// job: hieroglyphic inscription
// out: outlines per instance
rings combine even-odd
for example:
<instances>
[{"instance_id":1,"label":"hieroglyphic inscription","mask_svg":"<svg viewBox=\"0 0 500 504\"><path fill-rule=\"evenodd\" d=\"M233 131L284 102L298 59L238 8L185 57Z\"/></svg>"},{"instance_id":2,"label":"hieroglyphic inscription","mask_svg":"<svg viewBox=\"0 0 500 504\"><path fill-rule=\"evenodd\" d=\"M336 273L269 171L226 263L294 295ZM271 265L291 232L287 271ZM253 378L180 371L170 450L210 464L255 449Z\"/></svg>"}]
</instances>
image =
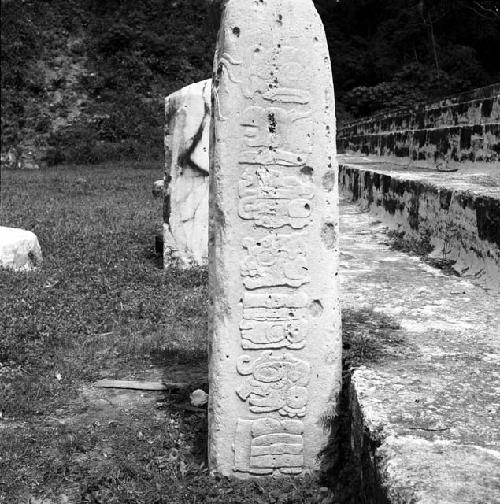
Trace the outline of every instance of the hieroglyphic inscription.
<instances>
[{"instance_id":1,"label":"hieroglyphic inscription","mask_svg":"<svg viewBox=\"0 0 500 504\"><path fill-rule=\"evenodd\" d=\"M317 456L325 441L321 420L326 408L333 404L340 373L331 373L333 358L338 363L338 335L336 292L331 289L336 271L336 237L326 225L334 223L336 196L320 184L326 175L335 178L335 127L333 91L327 45L320 19L311 0L227 0L224 8L214 69L213 96L215 108L211 149L213 155L211 185L212 195L210 293L214 336L210 360L211 375L216 382L211 398L209 451L211 466L227 475L243 477L264 475L297 474L318 468ZM233 448L226 440L234 434Z\"/></svg>"},{"instance_id":2,"label":"hieroglyphic inscription","mask_svg":"<svg viewBox=\"0 0 500 504\"><path fill-rule=\"evenodd\" d=\"M243 297L243 319L240 324L240 330L242 341L242 348L247 349L277 349L281 348L296 349L302 349L306 342L308 323L305 309L308 304L308 295L299 292L289 293L277 293L273 292L259 293L247 293Z\"/></svg>"},{"instance_id":3,"label":"hieroglyphic inscription","mask_svg":"<svg viewBox=\"0 0 500 504\"><path fill-rule=\"evenodd\" d=\"M243 317L240 323L241 346L246 350L265 350L258 356L241 355L237 363L238 374L249 378L235 390L241 400L247 403L251 414L268 414L276 412L283 417L305 417L307 407L310 364L289 354L274 354L269 349L278 350L282 348L297 350L305 347L308 328L308 295L289 289L296 289L310 281L307 262L306 235L301 233L277 234L273 232L260 238L248 237L241 242L247 254L241 264L241 273L246 290L243 300ZM239 163L245 166L240 177L238 213L241 219L253 221L256 226L273 230L285 227L295 230L304 229L310 224L314 191L308 172L290 171L306 166L312 150L312 123L310 110L291 109L272 106L252 106L245 109L240 120L245 146L239 156ZM253 474L300 473L303 467L303 423L297 420L278 420L269 417L257 420L238 420L235 442L235 461L234 470ZM261 44L254 50L254 60L242 88L244 96L251 98L259 94L267 101L301 105L309 103L311 79L307 69L307 53L293 47L266 48Z\"/></svg>"},{"instance_id":4,"label":"hieroglyphic inscription","mask_svg":"<svg viewBox=\"0 0 500 504\"><path fill-rule=\"evenodd\" d=\"M264 351L253 363L249 356L244 355L239 358L237 364L237 370L242 376L252 375L249 380L237 389L238 396L243 400L248 402L250 411L254 413L269 413L277 410L281 416L301 417L305 415L308 398L307 385L309 381L310 367L308 363L289 354L274 356L272 351Z\"/></svg>"},{"instance_id":5,"label":"hieroglyphic inscription","mask_svg":"<svg viewBox=\"0 0 500 504\"><path fill-rule=\"evenodd\" d=\"M236 471L258 475L272 474L275 470L285 474L294 474L301 473L304 464L303 447L303 440L304 424L299 420L287 419L279 420L267 417L253 420L238 419L236 429L235 441L233 447L235 455L234 470Z\"/></svg>"},{"instance_id":6,"label":"hieroglyphic inscription","mask_svg":"<svg viewBox=\"0 0 500 504\"><path fill-rule=\"evenodd\" d=\"M260 239L249 237L244 238L242 244L247 253L241 265L241 274L243 278L243 283L246 288L251 290L262 287L283 286L298 287L310 281L308 270L306 236L301 234L275 234L265 236Z\"/></svg>"},{"instance_id":7,"label":"hieroglyphic inscription","mask_svg":"<svg viewBox=\"0 0 500 504\"><path fill-rule=\"evenodd\" d=\"M244 129L244 136L246 145L251 148L242 152L240 156L240 164L248 164L294 166L302 166L306 164L309 155L312 151L311 134L313 125L310 111L287 110L279 107L261 107L253 106L248 108L243 112L241 123Z\"/></svg>"},{"instance_id":8,"label":"hieroglyphic inscription","mask_svg":"<svg viewBox=\"0 0 500 504\"><path fill-rule=\"evenodd\" d=\"M273 102L307 104L310 100L311 74L308 70L309 57L306 51L290 46L276 47L278 46L264 47L261 43L254 52L254 60L243 89L245 96L250 98L256 93L261 94L265 100Z\"/></svg>"},{"instance_id":9,"label":"hieroglyphic inscription","mask_svg":"<svg viewBox=\"0 0 500 504\"><path fill-rule=\"evenodd\" d=\"M299 177L284 173L277 169L262 166L248 168L242 175L239 184L239 216L246 220L254 220L256 225L268 228L278 228L288 225L295 229L303 228L310 222L311 208L311 201L314 195L314 188L308 180L303 180Z\"/></svg>"}]
</instances>

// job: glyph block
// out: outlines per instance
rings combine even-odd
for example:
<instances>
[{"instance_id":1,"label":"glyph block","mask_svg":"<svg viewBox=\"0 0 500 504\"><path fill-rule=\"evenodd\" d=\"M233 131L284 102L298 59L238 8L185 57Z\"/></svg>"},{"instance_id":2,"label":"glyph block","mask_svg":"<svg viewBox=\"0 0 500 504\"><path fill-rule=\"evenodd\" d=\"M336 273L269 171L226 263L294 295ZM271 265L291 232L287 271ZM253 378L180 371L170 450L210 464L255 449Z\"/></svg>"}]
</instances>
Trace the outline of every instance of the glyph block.
<instances>
[{"instance_id":1,"label":"glyph block","mask_svg":"<svg viewBox=\"0 0 500 504\"><path fill-rule=\"evenodd\" d=\"M341 336L338 281L338 194L335 137L334 94L328 50L322 25L311 0L228 0L224 10L214 66L210 167L210 215L209 264L211 316L210 336L209 458L211 471L242 478L311 472L318 468L317 456L328 439L323 420L334 412L341 383Z\"/></svg>"},{"instance_id":2,"label":"glyph block","mask_svg":"<svg viewBox=\"0 0 500 504\"><path fill-rule=\"evenodd\" d=\"M208 236L209 132L211 108L211 80L205 80L185 87L167 97L165 104L165 141L164 218L164 264L167 269L173 263L184 267L206 264L208 253Z\"/></svg>"}]
</instances>

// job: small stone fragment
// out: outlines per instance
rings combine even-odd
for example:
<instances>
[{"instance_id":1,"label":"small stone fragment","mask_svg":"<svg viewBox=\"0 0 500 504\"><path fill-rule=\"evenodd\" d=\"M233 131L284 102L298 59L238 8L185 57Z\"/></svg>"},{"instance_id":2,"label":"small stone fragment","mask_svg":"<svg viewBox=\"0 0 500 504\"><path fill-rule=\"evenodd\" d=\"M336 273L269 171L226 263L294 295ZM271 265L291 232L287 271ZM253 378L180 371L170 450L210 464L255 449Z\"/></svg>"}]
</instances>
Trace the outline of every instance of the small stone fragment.
<instances>
[{"instance_id":1,"label":"small stone fragment","mask_svg":"<svg viewBox=\"0 0 500 504\"><path fill-rule=\"evenodd\" d=\"M202 390L201 389L197 389L190 394L190 399L191 405L195 407L199 407L205 405L208 401L208 394Z\"/></svg>"},{"instance_id":2,"label":"small stone fragment","mask_svg":"<svg viewBox=\"0 0 500 504\"><path fill-rule=\"evenodd\" d=\"M153 183L153 187L152 191L154 198L158 198L162 196L163 195L164 187L164 181L162 178L161 180L157 180Z\"/></svg>"}]
</instances>

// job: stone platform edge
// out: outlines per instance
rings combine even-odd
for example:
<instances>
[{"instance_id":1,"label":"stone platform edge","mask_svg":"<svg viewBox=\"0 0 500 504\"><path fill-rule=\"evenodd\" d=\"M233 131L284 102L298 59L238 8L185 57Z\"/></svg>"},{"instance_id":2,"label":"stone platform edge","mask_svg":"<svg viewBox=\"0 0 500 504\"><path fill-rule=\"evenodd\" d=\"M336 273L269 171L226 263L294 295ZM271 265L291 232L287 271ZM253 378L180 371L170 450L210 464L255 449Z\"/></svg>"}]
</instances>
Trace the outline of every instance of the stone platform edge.
<instances>
[{"instance_id":1,"label":"stone platform edge","mask_svg":"<svg viewBox=\"0 0 500 504\"><path fill-rule=\"evenodd\" d=\"M342 294L345 307L369 306L379 313L396 317L399 327L387 348L387 355L379 360L369 360L354 369L344 385L342 407L345 423L338 429L346 434L346 443L339 451L344 457L337 468L345 466L351 486L347 490L356 492L354 502L376 504L500 504L500 434L495 417L498 411L499 343L495 330L499 323L497 312L498 297L461 278L446 275L400 252L391 252L385 243L384 224L370 212L345 204L357 211L346 214L341 232L357 228L341 246L341 254L345 254ZM388 185L401 183L418 190L415 197L432 196L441 189L433 184L409 179L409 174L383 174ZM373 168L350 167L360 180L367 170L373 178ZM363 250L356 262L352 259L358 250Z\"/></svg>"},{"instance_id":2,"label":"stone platform edge","mask_svg":"<svg viewBox=\"0 0 500 504\"><path fill-rule=\"evenodd\" d=\"M447 439L426 439L416 430L415 435L399 432L401 425L396 425L386 418L392 410L382 413L383 407L374 393L378 380L387 380L374 370L363 366L353 373L348 391L349 395L350 444L352 461L358 473L356 479L359 483L358 495L364 503L378 504L499 504L499 485L494 483L499 474L500 454L498 450L476 444L461 443ZM476 493L476 497L472 502L470 493ZM468 484L469 489L459 496Z\"/></svg>"},{"instance_id":3,"label":"stone platform edge","mask_svg":"<svg viewBox=\"0 0 500 504\"><path fill-rule=\"evenodd\" d=\"M446 175L428 171L424 172L386 169L384 164L357 165L341 160L339 164L339 186L341 191L374 215L390 228L419 243L428 242L433 248L431 257L447 261L459 275L478 280L482 286L499 291L500 281L500 190L468 184L466 178L461 182L445 180ZM443 183L438 179L443 176Z\"/></svg>"}]
</instances>

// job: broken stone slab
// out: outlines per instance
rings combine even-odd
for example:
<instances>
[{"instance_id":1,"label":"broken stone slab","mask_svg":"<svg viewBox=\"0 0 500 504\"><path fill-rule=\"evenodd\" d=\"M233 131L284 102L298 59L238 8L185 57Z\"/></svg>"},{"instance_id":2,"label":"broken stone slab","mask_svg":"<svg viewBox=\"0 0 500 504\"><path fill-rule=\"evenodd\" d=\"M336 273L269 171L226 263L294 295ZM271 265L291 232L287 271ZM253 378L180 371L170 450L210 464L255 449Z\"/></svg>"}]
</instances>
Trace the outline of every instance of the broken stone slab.
<instances>
[{"instance_id":1,"label":"broken stone slab","mask_svg":"<svg viewBox=\"0 0 500 504\"><path fill-rule=\"evenodd\" d=\"M121 380L103 379L94 383L94 386L101 388L109 388L130 389L137 390L162 391L171 389L188 388L190 383L178 382L157 382L133 380Z\"/></svg>"},{"instance_id":2,"label":"broken stone slab","mask_svg":"<svg viewBox=\"0 0 500 504\"><path fill-rule=\"evenodd\" d=\"M166 269L174 263L183 267L206 264L208 259L208 211L209 131L211 107L211 80L205 80L186 87L166 97L165 172L164 195L164 265Z\"/></svg>"},{"instance_id":3,"label":"broken stone slab","mask_svg":"<svg viewBox=\"0 0 500 504\"><path fill-rule=\"evenodd\" d=\"M32 232L17 228L12 228L0 226L0 267L11 269L17 271L29 271L41 265L43 259L41 249L36 235Z\"/></svg>"},{"instance_id":4,"label":"broken stone slab","mask_svg":"<svg viewBox=\"0 0 500 504\"><path fill-rule=\"evenodd\" d=\"M266 1L230 0L225 4L214 67L213 100L210 166L210 240L209 244L210 342L209 461L211 471L241 478L309 473L318 469L318 455L327 442L324 419L334 414L341 381L341 341L338 284L338 191L335 140L334 94L328 49L321 22L311 0L286 0Z\"/></svg>"}]
</instances>

